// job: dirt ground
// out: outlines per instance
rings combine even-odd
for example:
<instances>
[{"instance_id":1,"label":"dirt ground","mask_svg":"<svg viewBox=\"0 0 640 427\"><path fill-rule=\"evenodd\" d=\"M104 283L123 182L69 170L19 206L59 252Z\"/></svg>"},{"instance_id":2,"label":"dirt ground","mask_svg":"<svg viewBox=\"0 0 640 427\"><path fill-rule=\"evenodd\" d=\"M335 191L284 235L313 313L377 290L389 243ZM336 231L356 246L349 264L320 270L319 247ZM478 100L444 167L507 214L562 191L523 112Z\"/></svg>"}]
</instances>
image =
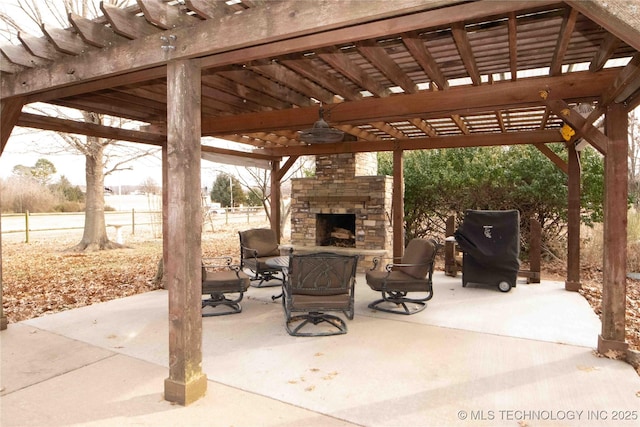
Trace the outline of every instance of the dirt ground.
<instances>
[{"instance_id":1,"label":"dirt ground","mask_svg":"<svg viewBox=\"0 0 640 427\"><path fill-rule=\"evenodd\" d=\"M162 240L147 236L127 236L127 248L123 249L81 254L69 253L63 251L80 240L75 236L35 239L28 244L3 237L2 250L3 308L10 323L16 322L57 312L157 289L160 285L156 279L158 265L162 252ZM235 229L227 230L204 231L202 243L204 257L231 255L238 261L238 235ZM631 348L640 351L640 281L628 279L627 283L626 332ZM582 275L583 288L580 292L599 316L602 296L602 273L593 268L583 270ZM564 266L557 264L543 266L542 278L564 281ZM439 259L440 269L444 264Z\"/></svg>"}]
</instances>

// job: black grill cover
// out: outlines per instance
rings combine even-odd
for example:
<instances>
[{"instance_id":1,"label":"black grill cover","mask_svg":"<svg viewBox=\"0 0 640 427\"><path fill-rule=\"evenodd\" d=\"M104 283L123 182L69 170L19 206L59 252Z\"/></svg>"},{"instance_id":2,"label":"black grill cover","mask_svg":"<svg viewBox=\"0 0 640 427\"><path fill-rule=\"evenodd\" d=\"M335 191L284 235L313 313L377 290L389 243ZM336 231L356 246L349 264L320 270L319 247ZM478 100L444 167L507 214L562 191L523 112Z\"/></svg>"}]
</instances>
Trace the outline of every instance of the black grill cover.
<instances>
[{"instance_id":1,"label":"black grill cover","mask_svg":"<svg viewBox=\"0 0 640 427\"><path fill-rule=\"evenodd\" d=\"M520 237L519 228L519 210L503 210L499 211L485 210L466 210L463 222L454 234L457 243L463 252L483 266L490 269L513 272L517 273L520 265L519 260Z\"/></svg>"}]
</instances>

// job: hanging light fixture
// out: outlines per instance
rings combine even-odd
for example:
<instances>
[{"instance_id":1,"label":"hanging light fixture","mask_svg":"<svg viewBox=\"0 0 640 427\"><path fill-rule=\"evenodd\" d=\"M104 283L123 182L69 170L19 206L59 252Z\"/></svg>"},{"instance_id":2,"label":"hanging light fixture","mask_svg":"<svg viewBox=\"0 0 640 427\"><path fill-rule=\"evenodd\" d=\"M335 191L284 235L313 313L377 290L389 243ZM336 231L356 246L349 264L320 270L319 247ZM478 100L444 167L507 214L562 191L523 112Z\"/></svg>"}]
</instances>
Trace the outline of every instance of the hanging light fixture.
<instances>
[{"instance_id":1,"label":"hanging light fixture","mask_svg":"<svg viewBox=\"0 0 640 427\"><path fill-rule=\"evenodd\" d=\"M310 144L329 143L341 142L344 136L344 132L334 128L330 127L324 119L324 110L321 105L319 112L319 119L314 124L312 128L306 129L300 131L300 141Z\"/></svg>"}]
</instances>

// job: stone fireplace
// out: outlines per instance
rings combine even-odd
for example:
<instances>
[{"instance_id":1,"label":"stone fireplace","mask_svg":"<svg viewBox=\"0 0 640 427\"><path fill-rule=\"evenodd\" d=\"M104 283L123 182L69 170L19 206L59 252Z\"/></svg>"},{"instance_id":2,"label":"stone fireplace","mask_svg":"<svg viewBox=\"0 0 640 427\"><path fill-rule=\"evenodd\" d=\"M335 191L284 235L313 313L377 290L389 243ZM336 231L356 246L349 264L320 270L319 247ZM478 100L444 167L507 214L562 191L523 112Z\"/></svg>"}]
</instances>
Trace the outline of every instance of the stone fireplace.
<instances>
[{"instance_id":1,"label":"stone fireplace","mask_svg":"<svg viewBox=\"0 0 640 427\"><path fill-rule=\"evenodd\" d=\"M376 256L390 257L392 253L392 225L391 221L392 177L377 175L377 157L375 153L349 153L344 154L316 156L316 177L293 179L291 191L291 245L295 252L303 253L308 252L327 251L360 255L358 270L362 272L372 266L372 259Z\"/></svg>"}]
</instances>

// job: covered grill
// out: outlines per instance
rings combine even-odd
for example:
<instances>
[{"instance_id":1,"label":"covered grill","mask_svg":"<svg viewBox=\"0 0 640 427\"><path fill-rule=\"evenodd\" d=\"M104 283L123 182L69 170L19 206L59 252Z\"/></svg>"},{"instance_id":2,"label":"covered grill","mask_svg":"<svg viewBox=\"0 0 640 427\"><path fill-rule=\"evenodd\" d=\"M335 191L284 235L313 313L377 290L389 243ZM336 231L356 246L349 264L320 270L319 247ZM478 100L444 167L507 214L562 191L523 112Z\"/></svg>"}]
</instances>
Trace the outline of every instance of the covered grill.
<instances>
[{"instance_id":1,"label":"covered grill","mask_svg":"<svg viewBox=\"0 0 640 427\"><path fill-rule=\"evenodd\" d=\"M467 210L463 222L454 234L456 241L463 253L462 279L464 288L469 283L473 283L497 285L501 291L508 292L511 288L516 286L517 276L520 267L519 256L520 241L519 222L519 211L515 210L494 211L490 210Z\"/></svg>"}]
</instances>

